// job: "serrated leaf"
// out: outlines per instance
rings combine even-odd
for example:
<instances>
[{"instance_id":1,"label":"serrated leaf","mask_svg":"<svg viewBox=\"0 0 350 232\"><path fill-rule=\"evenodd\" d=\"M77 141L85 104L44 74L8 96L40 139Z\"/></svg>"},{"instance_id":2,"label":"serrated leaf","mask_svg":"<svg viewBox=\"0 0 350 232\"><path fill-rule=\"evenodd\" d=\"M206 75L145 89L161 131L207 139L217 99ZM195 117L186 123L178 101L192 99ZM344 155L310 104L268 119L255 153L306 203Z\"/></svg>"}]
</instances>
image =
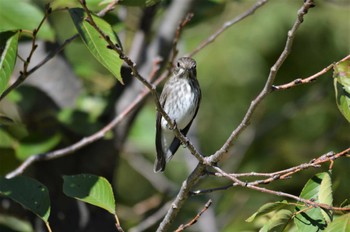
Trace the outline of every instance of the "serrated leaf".
<instances>
[{"instance_id":1,"label":"serrated leaf","mask_svg":"<svg viewBox=\"0 0 350 232\"><path fill-rule=\"evenodd\" d=\"M333 197L332 192L333 194L332 187L332 183L330 174L327 172L325 172L323 176L322 183L321 181L318 197L319 203L321 203L326 204L332 206L333 202ZM330 223L332 219L332 211L326 210L328 211L322 210L321 211L323 215L323 216L327 223Z\"/></svg>"},{"instance_id":2,"label":"serrated leaf","mask_svg":"<svg viewBox=\"0 0 350 232\"><path fill-rule=\"evenodd\" d=\"M257 217L263 215L265 215L273 211L275 211L277 210L291 208L291 206L287 201L283 201L281 202L277 202L267 203L260 207L257 212L256 212L247 219L246 218L246 222L251 222Z\"/></svg>"},{"instance_id":3,"label":"serrated leaf","mask_svg":"<svg viewBox=\"0 0 350 232\"><path fill-rule=\"evenodd\" d=\"M37 28L40 22L44 18L44 13L36 6L29 1L17 0L0 0L0 32L9 31L20 30L27 30L31 31L36 28ZM38 37L42 39L53 41L54 39L54 32L47 23L44 23L38 33Z\"/></svg>"},{"instance_id":4,"label":"serrated leaf","mask_svg":"<svg viewBox=\"0 0 350 232\"><path fill-rule=\"evenodd\" d=\"M333 75L334 81L334 87L335 91L336 101L338 108L343 115L347 120L349 123L350 121L350 61L346 59L346 61L341 62L334 65L334 71Z\"/></svg>"},{"instance_id":5,"label":"serrated leaf","mask_svg":"<svg viewBox=\"0 0 350 232\"><path fill-rule=\"evenodd\" d=\"M94 175L88 174L79 174L81 175L65 176L63 177L64 181L63 187L63 191L67 196L72 197L85 202L102 208L113 214L116 214L115 207L115 200L111 185L105 178Z\"/></svg>"},{"instance_id":6,"label":"serrated leaf","mask_svg":"<svg viewBox=\"0 0 350 232\"><path fill-rule=\"evenodd\" d=\"M298 213L295 216L294 221L297 226L299 231L304 232L302 231L308 232L324 230L327 225L327 220L331 220L332 216L331 211L325 211L319 208L309 208L306 206L301 207L296 207L295 211ZM328 194L332 194L331 187L331 183L329 173L325 172L317 174L309 180L304 187L300 195L301 198L308 199L318 203L332 204L332 197ZM327 215L325 220L324 214Z\"/></svg>"},{"instance_id":7,"label":"serrated leaf","mask_svg":"<svg viewBox=\"0 0 350 232\"><path fill-rule=\"evenodd\" d=\"M96 30L86 20L86 14L83 9L79 8L69 9L69 12L76 28L78 32L84 43L96 59L106 68L122 83L120 72L121 67L123 62L115 51L107 48L107 43ZM109 37L114 44L120 44L119 40L117 36L114 32L111 26L107 22L100 18L92 15L94 21L99 28Z\"/></svg>"},{"instance_id":8,"label":"serrated leaf","mask_svg":"<svg viewBox=\"0 0 350 232\"><path fill-rule=\"evenodd\" d=\"M22 176L18 176L11 179L7 179L3 177L0 177L0 195L7 197L19 203L24 207L31 211L41 218L43 221L47 222L50 214L50 201L48 189L41 183L34 179L28 177Z\"/></svg>"},{"instance_id":9,"label":"serrated leaf","mask_svg":"<svg viewBox=\"0 0 350 232\"><path fill-rule=\"evenodd\" d=\"M2 32L4 33L0 33L0 51L1 55L0 62L0 95L4 92L7 87L12 73L15 66L17 55L17 51L19 35L19 32Z\"/></svg>"},{"instance_id":10,"label":"serrated leaf","mask_svg":"<svg viewBox=\"0 0 350 232\"><path fill-rule=\"evenodd\" d=\"M262 232L267 232L271 231L276 232L282 232L286 227L291 219L291 218L293 214L291 210L283 209L276 211L272 216L259 231Z\"/></svg>"},{"instance_id":11,"label":"serrated leaf","mask_svg":"<svg viewBox=\"0 0 350 232\"><path fill-rule=\"evenodd\" d=\"M348 213L334 219L334 221L329 224L327 228L326 228L324 232L349 232L350 230L350 213Z\"/></svg>"}]
</instances>

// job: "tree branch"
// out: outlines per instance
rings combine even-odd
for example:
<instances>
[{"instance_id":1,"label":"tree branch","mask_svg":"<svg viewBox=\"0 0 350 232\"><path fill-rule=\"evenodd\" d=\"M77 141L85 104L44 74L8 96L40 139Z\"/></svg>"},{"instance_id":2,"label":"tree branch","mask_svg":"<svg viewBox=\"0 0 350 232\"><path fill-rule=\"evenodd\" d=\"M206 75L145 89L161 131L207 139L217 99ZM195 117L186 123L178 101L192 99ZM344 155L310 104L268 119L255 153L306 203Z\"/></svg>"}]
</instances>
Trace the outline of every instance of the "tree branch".
<instances>
[{"instance_id":1,"label":"tree branch","mask_svg":"<svg viewBox=\"0 0 350 232\"><path fill-rule=\"evenodd\" d=\"M288 83L276 86L273 85L272 88L273 91L278 90L285 90L290 88L295 87L302 84L307 84L317 80L320 76L326 73L333 68L335 64L331 64L317 73L314 74L306 78L302 79L303 78L298 78ZM350 59L350 55L349 55L335 63L337 64L339 63Z\"/></svg>"},{"instance_id":2,"label":"tree branch","mask_svg":"<svg viewBox=\"0 0 350 232\"><path fill-rule=\"evenodd\" d=\"M60 50L49 58L48 57L36 66L30 70L28 72L28 68L31 61L33 55L38 45L36 43L37 35L43 24L50 14L51 14L52 10L48 4L46 7L45 13L43 18L40 22L37 28L34 29L32 33L33 36L32 41L32 47L27 58L23 61L23 68L19 76L14 83L9 86L0 96L0 101L4 98L13 90L26 80L26 78L44 64L61 50ZM64 46L66 45L65 43Z\"/></svg>"},{"instance_id":3,"label":"tree branch","mask_svg":"<svg viewBox=\"0 0 350 232\"><path fill-rule=\"evenodd\" d=\"M191 226L196 223L204 212L209 208L212 203L212 201L210 198L207 203L205 205L203 209L190 221L184 225L183 224L179 226L177 230L174 232L179 232L183 231L187 228Z\"/></svg>"},{"instance_id":4,"label":"tree branch","mask_svg":"<svg viewBox=\"0 0 350 232\"><path fill-rule=\"evenodd\" d=\"M259 0L249 9L243 13L229 21L225 22L217 31L208 38L205 40L195 49L188 55L190 57L194 56L196 54L211 43L215 41L215 39L230 27L246 18L247 17L251 15L258 9L264 5L269 0Z\"/></svg>"},{"instance_id":5,"label":"tree branch","mask_svg":"<svg viewBox=\"0 0 350 232\"><path fill-rule=\"evenodd\" d=\"M307 0L299 10L298 9L297 18L292 27L288 32L288 37L284 49L275 64L271 67L270 72L264 87L257 97L252 101L242 121L238 126L231 134L222 147L216 152L212 155L206 158L207 164L214 164L221 160L223 156L228 150L232 145L233 141L245 130L250 123L250 121L255 111L268 94L270 93L278 71L290 53L294 38L299 27L303 21L303 18L310 8L314 6L313 0Z\"/></svg>"}]
</instances>

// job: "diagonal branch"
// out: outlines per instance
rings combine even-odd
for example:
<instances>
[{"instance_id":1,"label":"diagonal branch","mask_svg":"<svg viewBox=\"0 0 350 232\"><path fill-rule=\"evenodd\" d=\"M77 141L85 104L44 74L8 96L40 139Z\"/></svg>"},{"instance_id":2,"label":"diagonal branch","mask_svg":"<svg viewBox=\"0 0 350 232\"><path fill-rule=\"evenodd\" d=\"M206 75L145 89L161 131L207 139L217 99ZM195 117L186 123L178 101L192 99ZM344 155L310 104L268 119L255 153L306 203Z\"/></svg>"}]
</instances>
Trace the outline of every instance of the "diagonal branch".
<instances>
[{"instance_id":1,"label":"diagonal branch","mask_svg":"<svg viewBox=\"0 0 350 232\"><path fill-rule=\"evenodd\" d=\"M194 56L196 54L211 43L213 43L217 37L227 30L228 28L241 21L247 17L253 14L256 10L264 5L269 0L259 0L249 9L248 10L229 21L224 23L217 31L208 38L202 42L199 46L188 55L190 57Z\"/></svg>"},{"instance_id":2,"label":"diagonal branch","mask_svg":"<svg viewBox=\"0 0 350 232\"><path fill-rule=\"evenodd\" d=\"M212 201L210 198L208 201L200 212L190 221L184 225L183 224L179 226L177 230L174 232L179 232L183 231L187 228L191 226L196 223L204 212L209 208L212 203Z\"/></svg>"},{"instance_id":3,"label":"diagonal branch","mask_svg":"<svg viewBox=\"0 0 350 232\"><path fill-rule=\"evenodd\" d=\"M298 78L288 83L276 86L272 85L272 90L283 90L298 86L298 85L310 83L314 81L322 75L326 73L333 68L335 64L331 64L317 73L314 74L306 78ZM335 63L337 64L346 60L350 60L350 55L349 55Z\"/></svg>"},{"instance_id":4,"label":"diagonal branch","mask_svg":"<svg viewBox=\"0 0 350 232\"><path fill-rule=\"evenodd\" d=\"M271 67L270 72L264 87L257 97L252 101L243 119L236 129L234 130L221 148L216 152L212 155L206 158L207 163L214 164L221 160L224 155L232 145L234 140L238 138L241 133L245 130L250 123L252 117L254 113L260 104L271 91L274 82L278 71L290 53L294 38L298 29L303 22L303 18L310 8L314 6L313 0L307 0L299 10L298 9L297 18L292 27L288 32L288 37L284 49L279 57L273 66Z\"/></svg>"},{"instance_id":5,"label":"diagonal branch","mask_svg":"<svg viewBox=\"0 0 350 232\"><path fill-rule=\"evenodd\" d=\"M223 156L231 146L234 139L236 139L244 130L249 124L251 118L254 112L260 103L271 91L272 85L275 79L277 73L279 69L282 65L289 54L291 50L292 43L295 36L296 32L303 20L304 15L306 14L309 8L314 6L313 1L311 0L307 0L303 5L298 11L296 20L293 25L292 29L288 32L288 36L285 47L282 53L279 58L276 62L272 67L264 88L255 100L253 100L243 120L239 126L235 129L222 147L217 152L210 156L205 158L205 164L199 163L195 169L191 174L184 182L173 203L172 208L170 208L157 230L157 232L166 231L169 227L172 222L190 194L190 189L194 187L198 182L200 178L203 174L205 170L205 165L213 166L214 169L218 168L214 166ZM239 185L244 186L245 182L241 181L235 177L229 175L229 178L233 180ZM251 188L260 188L257 186L251 186Z\"/></svg>"},{"instance_id":6,"label":"diagonal branch","mask_svg":"<svg viewBox=\"0 0 350 232\"><path fill-rule=\"evenodd\" d=\"M167 114L162 107L160 103L158 94L155 86L143 77L141 75L138 71L136 64L126 55L125 55L120 46L112 42L108 35L105 34L97 25L94 21L89 10L86 5L86 3L84 0L80 0L81 3L87 15L87 20L96 30L108 44L107 47L113 50L118 53L120 57L130 68L132 72L132 75L136 78L150 91L153 96L157 109L161 114L173 130L176 137L180 140L182 144L185 144L192 154L202 163L204 162L203 157L189 140L186 136L184 136L176 126L176 122L173 121Z\"/></svg>"}]
</instances>

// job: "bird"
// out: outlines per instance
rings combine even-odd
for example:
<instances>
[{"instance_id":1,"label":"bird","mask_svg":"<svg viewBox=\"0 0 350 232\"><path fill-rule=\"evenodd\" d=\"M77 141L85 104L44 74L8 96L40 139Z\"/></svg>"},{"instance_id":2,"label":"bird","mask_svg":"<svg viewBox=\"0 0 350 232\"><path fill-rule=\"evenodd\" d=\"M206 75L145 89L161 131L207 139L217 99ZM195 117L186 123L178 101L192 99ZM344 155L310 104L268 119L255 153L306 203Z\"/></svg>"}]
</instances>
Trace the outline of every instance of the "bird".
<instances>
[{"instance_id":1,"label":"bird","mask_svg":"<svg viewBox=\"0 0 350 232\"><path fill-rule=\"evenodd\" d=\"M197 114L201 99L201 89L198 80L197 81L196 61L189 57L182 57L177 60L176 65L173 71L173 74L165 84L161 93L159 100L160 105L184 136L188 133L192 123ZM162 172L165 170L166 164L173 156L176 152L181 144L180 140L176 137L174 132L166 120L159 111L157 111L156 118L156 133L155 142L157 155L154 166L154 172Z\"/></svg>"}]
</instances>

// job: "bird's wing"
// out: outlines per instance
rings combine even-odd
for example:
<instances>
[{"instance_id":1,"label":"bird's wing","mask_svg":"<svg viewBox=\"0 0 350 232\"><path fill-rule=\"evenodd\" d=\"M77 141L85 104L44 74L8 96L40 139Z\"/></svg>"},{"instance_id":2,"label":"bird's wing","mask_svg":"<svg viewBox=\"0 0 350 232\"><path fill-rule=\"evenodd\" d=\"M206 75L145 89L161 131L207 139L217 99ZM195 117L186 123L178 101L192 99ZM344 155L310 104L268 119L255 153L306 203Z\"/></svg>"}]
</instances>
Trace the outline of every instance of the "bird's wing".
<instances>
[{"instance_id":1,"label":"bird's wing","mask_svg":"<svg viewBox=\"0 0 350 232\"><path fill-rule=\"evenodd\" d=\"M156 146L157 158L155 162L154 169L155 172L163 171L165 169L166 161L161 139L162 139L162 133L161 122L162 116L160 112L158 111L157 110L156 119ZM165 99L162 95L160 101L162 107L164 107Z\"/></svg>"}]
</instances>

